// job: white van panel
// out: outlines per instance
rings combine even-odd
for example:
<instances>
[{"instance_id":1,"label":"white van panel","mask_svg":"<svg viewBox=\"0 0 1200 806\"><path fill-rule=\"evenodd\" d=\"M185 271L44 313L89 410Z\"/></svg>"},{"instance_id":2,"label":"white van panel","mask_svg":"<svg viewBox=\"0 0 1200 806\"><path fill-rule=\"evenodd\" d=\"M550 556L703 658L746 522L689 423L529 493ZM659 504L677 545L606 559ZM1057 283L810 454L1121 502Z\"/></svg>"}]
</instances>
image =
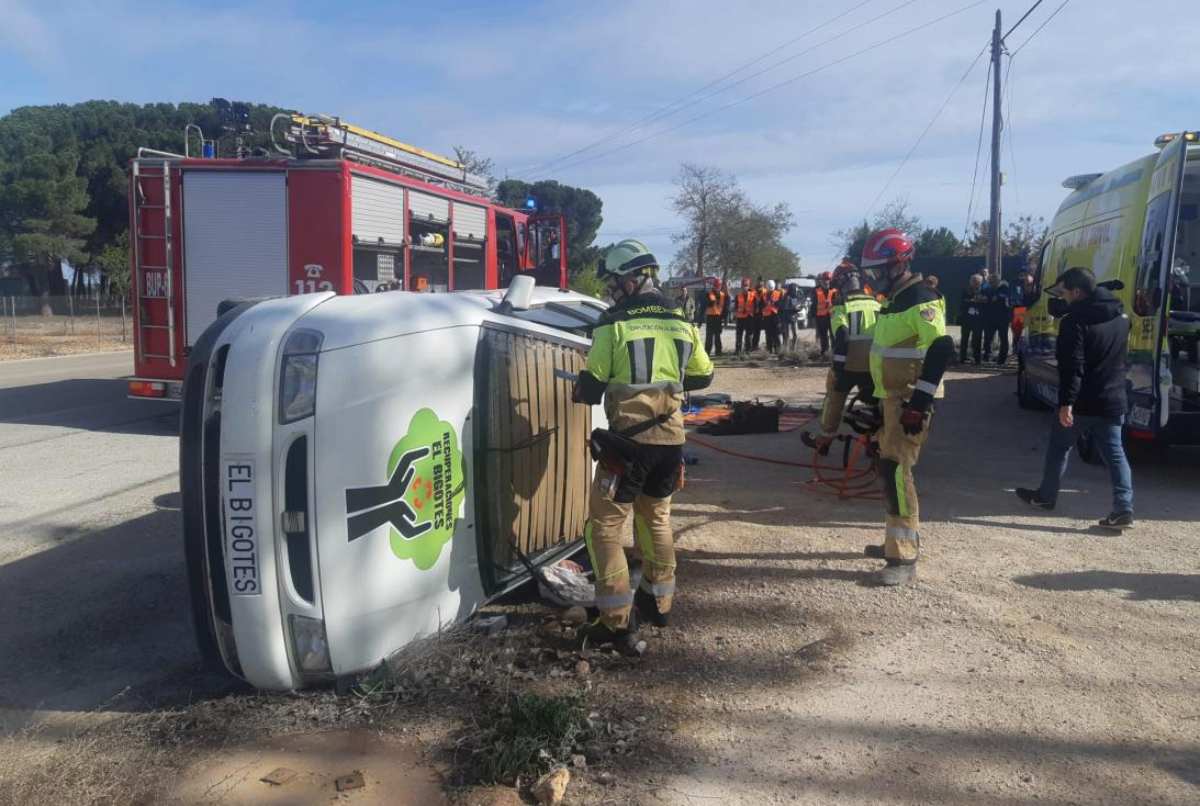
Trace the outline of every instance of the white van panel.
<instances>
[{"instance_id":1,"label":"white van panel","mask_svg":"<svg viewBox=\"0 0 1200 806\"><path fill-rule=\"evenodd\" d=\"M402 245L405 233L404 191L402 187L381 181L355 175L351 178L352 204L352 234L360 244L377 244Z\"/></svg>"},{"instance_id":2,"label":"white van panel","mask_svg":"<svg viewBox=\"0 0 1200 806\"><path fill-rule=\"evenodd\" d=\"M183 220L186 322L185 341L190 346L216 318L219 302L228 299L287 295L288 267L286 179L283 172L186 171L183 178Z\"/></svg>"}]
</instances>

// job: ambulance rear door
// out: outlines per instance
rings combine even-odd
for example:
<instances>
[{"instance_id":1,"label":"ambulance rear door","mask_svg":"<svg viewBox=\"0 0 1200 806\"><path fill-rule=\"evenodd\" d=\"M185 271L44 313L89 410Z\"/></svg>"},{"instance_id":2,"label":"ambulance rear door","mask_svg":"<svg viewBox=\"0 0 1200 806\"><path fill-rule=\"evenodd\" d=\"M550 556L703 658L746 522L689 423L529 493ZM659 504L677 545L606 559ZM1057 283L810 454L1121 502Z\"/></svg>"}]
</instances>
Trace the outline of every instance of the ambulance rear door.
<instances>
[{"instance_id":1,"label":"ambulance rear door","mask_svg":"<svg viewBox=\"0 0 1200 806\"><path fill-rule=\"evenodd\" d=\"M1153 433L1165 426L1169 417L1169 391L1171 386L1164 348L1167 318L1168 286L1175 245L1188 143L1194 141L1195 134L1184 133L1174 139L1163 148L1155 165L1149 192L1145 222L1138 259L1129 354L1131 389L1130 426L1132 430Z\"/></svg>"}]
</instances>

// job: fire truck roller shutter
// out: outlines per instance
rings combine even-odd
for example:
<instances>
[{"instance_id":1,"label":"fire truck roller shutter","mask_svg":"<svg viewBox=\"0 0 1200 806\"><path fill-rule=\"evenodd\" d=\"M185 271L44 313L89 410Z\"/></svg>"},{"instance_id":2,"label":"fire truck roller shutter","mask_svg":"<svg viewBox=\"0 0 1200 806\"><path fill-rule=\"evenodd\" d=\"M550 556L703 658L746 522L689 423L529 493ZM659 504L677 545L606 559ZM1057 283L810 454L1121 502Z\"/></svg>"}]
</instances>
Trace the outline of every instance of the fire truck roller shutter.
<instances>
[{"instance_id":1,"label":"fire truck roller shutter","mask_svg":"<svg viewBox=\"0 0 1200 806\"><path fill-rule=\"evenodd\" d=\"M186 321L186 341L190 346L217 317L218 307L225 299L275 297L288 295L287 201L285 175L282 171L204 171L186 171L182 180Z\"/></svg>"},{"instance_id":2,"label":"fire truck roller shutter","mask_svg":"<svg viewBox=\"0 0 1200 806\"><path fill-rule=\"evenodd\" d=\"M461 238L469 238L477 240L486 240L486 208L456 202L454 206L454 222L453 227L455 236Z\"/></svg>"},{"instance_id":3,"label":"fire truck roller shutter","mask_svg":"<svg viewBox=\"0 0 1200 806\"><path fill-rule=\"evenodd\" d=\"M358 244L367 245L385 244L399 247L403 244L405 232L403 187L356 175L351 179L352 203L352 233Z\"/></svg>"},{"instance_id":4,"label":"fire truck roller shutter","mask_svg":"<svg viewBox=\"0 0 1200 806\"><path fill-rule=\"evenodd\" d=\"M409 197L409 208L414 221L425 221L430 219L446 223L449 219L449 200L431 195L410 190Z\"/></svg>"}]
</instances>

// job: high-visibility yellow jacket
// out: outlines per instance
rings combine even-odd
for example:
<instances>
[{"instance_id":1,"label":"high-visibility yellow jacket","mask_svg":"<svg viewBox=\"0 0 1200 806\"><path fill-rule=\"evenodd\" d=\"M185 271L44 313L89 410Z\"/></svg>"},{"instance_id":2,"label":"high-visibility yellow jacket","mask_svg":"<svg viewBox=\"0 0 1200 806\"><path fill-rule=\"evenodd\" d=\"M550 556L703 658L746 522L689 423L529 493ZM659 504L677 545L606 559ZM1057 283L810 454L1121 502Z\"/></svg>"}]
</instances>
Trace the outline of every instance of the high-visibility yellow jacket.
<instances>
[{"instance_id":1,"label":"high-visibility yellow jacket","mask_svg":"<svg viewBox=\"0 0 1200 806\"><path fill-rule=\"evenodd\" d=\"M631 437L636 441L647 444L674 445L684 443L682 407L683 392L704 388L711 383L714 369L697 329L659 293L650 292L627 299L609 309L594 330L586 367L579 379L585 402L598 403L603 399L610 429L618 432L668 414L667 422Z\"/></svg>"},{"instance_id":2,"label":"high-visibility yellow jacket","mask_svg":"<svg viewBox=\"0 0 1200 806\"><path fill-rule=\"evenodd\" d=\"M945 311L938 293L924 284L920 274L911 277L889 295L885 309L877 319L870 354L870 368L876 395L880 397L900 397L906 400L914 396L925 401L944 395L940 380L954 348L946 336Z\"/></svg>"},{"instance_id":3,"label":"high-visibility yellow jacket","mask_svg":"<svg viewBox=\"0 0 1200 806\"><path fill-rule=\"evenodd\" d=\"M837 296L838 303L832 308L831 327L834 335L833 362L843 365L845 371L855 373L868 373L870 369L870 350L877 319L881 308L880 303L870 295L860 292L852 292L847 297Z\"/></svg>"}]
</instances>

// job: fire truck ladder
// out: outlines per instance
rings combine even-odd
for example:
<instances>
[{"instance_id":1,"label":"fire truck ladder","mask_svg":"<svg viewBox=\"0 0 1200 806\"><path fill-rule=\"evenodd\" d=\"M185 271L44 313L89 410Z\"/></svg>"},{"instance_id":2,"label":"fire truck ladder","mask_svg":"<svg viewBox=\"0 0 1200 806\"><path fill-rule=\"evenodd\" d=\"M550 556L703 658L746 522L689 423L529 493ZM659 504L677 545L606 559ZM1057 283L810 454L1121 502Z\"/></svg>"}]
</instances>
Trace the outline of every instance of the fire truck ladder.
<instances>
[{"instance_id":1,"label":"fire truck ladder","mask_svg":"<svg viewBox=\"0 0 1200 806\"><path fill-rule=\"evenodd\" d=\"M145 163L140 158L133 161L133 173L135 193L132 239L134 270L134 282L138 283L140 306L139 317L140 329L134 344L141 359L167 360L172 367L177 365L175 327L175 301L172 275L173 253L170 159ZM167 353L153 353L148 351L144 338L150 331L166 331ZM165 300L166 313L165 320L149 321L147 300ZM162 282L150 282L150 276L161 272ZM156 260L161 258L162 263L147 262L147 252ZM153 243L161 243L161 248L153 247Z\"/></svg>"},{"instance_id":2,"label":"fire truck ladder","mask_svg":"<svg viewBox=\"0 0 1200 806\"><path fill-rule=\"evenodd\" d=\"M457 161L396 140L380 133L350 124L339 118L326 115L306 116L280 113L272 120L271 129L272 142L277 150L290 154L275 141L276 121L287 121L283 139L295 148L295 156L302 158L341 158L372 165L416 178L431 184L474 195L487 194L487 179L468 172L463 164Z\"/></svg>"}]
</instances>

